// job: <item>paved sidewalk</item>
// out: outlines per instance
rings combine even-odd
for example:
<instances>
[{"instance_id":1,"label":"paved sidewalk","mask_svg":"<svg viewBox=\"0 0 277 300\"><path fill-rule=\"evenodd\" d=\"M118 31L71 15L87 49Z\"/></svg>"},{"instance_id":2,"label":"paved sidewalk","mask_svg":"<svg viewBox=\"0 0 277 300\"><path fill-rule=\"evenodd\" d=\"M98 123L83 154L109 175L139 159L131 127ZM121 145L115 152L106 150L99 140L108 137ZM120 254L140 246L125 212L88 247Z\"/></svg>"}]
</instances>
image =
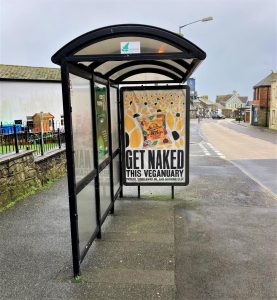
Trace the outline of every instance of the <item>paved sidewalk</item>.
<instances>
[{"instance_id":1,"label":"paved sidewalk","mask_svg":"<svg viewBox=\"0 0 277 300\"><path fill-rule=\"evenodd\" d=\"M271 129L267 127L259 126L254 126L247 122L241 121L241 122L233 120L234 119L226 119L231 123L241 126L249 128L252 128L258 131L271 133L273 134L277 134L277 130Z\"/></svg>"},{"instance_id":2,"label":"paved sidewalk","mask_svg":"<svg viewBox=\"0 0 277 300\"><path fill-rule=\"evenodd\" d=\"M77 283L72 281L71 254L66 179L60 180L50 189L31 196L18 203L12 208L0 214L0 233L1 237L0 250L0 299L143 299L277 299L277 262L276 255L277 235L277 201L269 196L254 182L229 162L218 157L195 156L191 157L191 184L187 187L177 187L175 201L170 200L170 187L142 188L141 192L142 200L136 199L136 188L124 188L124 198L117 201L114 215L108 217L103 230L103 238L94 243L81 266L82 272L81 281Z\"/></svg>"},{"instance_id":3,"label":"paved sidewalk","mask_svg":"<svg viewBox=\"0 0 277 300\"><path fill-rule=\"evenodd\" d=\"M233 120L229 121L233 123L234 123L234 124L246 127L251 127L253 126L249 123L241 121L241 122Z\"/></svg>"}]
</instances>

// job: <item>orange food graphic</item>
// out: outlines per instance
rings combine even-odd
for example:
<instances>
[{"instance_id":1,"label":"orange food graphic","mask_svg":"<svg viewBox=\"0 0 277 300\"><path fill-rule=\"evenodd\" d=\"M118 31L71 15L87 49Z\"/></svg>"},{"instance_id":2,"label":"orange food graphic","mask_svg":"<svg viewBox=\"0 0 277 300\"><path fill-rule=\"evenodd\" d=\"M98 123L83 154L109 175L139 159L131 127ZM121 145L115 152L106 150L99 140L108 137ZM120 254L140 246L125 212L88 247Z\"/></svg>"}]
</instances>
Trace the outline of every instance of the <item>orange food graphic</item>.
<instances>
[{"instance_id":1,"label":"orange food graphic","mask_svg":"<svg viewBox=\"0 0 277 300\"><path fill-rule=\"evenodd\" d=\"M141 131L137 128L131 133L130 138L130 144L131 148L136 148L140 146L141 140Z\"/></svg>"},{"instance_id":2,"label":"orange food graphic","mask_svg":"<svg viewBox=\"0 0 277 300\"><path fill-rule=\"evenodd\" d=\"M168 125L171 131L173 129L174 125L174 120L172 115L170 111L169 113L168 111L166 119Z\"/></svg>"},{"instance_id":3,"label":"orange food graphic","mask_svg":"<svg viewBox=\"0 0 277 300\"><path fill-rule=\"evenodd\" d=\"M135 128L136 125L134 119L133 121L132 117L126 116L125 119L125 128L127 131L131 131L134 127Z\"/></svg>"},{"instance_id":4,"label":"orange food graphic","mask_svg":"<svg viewBox=\"0 0 277 300\"><path fill-rule=\"evenodd\" d=\"M155 91L139 91L136 90L132 91L124 92L124 109L125 119L124 119L126 142L126 147L137 148L146 148L150 147L160 149L170 149L183 148L185 139L185 104L184 94L182 90L164 91L159 90Z\"/></svg>"},{"instance_id":5,"label":"orange food graphic","mask_svg":"<svg viewBox=\"0 0 277 300\"><path fill-rule=\"evenodd\" d=\"M167 133L165 119L165 115L163 114L158 114L156 115L151 115L147 117L144 117L139 119L142 130L143 136L144 138L143 147L147 147L154 146L161 144L166 144L171 143L171 141Z\"/></svg>"}]
</instances>

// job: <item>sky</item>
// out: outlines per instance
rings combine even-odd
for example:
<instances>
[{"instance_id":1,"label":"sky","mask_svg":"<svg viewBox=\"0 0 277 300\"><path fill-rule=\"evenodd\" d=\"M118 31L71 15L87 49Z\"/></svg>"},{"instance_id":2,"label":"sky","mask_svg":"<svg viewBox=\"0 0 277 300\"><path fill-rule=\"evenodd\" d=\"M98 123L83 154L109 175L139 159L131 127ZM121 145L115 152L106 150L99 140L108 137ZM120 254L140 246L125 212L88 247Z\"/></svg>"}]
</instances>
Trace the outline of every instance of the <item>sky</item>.
<instances>
[{"instance_id":1,"label":"sky","mask_svg":"<svg viewBox=\"0 0 277 300\"><path fill-rule=\"evenodd\" d=\"M180 26L211 15L214 20L207 22L200 22L184 27L182 31L184 37L193 42L207 53L207 58L197 69L193 75L196 81L196 88L199 95L208 95L210 100L214 101L217 95L231 94L234 89L242 96L248 96L252 101L253 93L253 86L277 68L277 0L271 0L136 0L17 0L0 0L0 63L18 65L56 67L51 61L51 56L65 44L82 34L98 28L114 24L133 23L157 26L177 33Z\"/></svg>"}]
</instances>

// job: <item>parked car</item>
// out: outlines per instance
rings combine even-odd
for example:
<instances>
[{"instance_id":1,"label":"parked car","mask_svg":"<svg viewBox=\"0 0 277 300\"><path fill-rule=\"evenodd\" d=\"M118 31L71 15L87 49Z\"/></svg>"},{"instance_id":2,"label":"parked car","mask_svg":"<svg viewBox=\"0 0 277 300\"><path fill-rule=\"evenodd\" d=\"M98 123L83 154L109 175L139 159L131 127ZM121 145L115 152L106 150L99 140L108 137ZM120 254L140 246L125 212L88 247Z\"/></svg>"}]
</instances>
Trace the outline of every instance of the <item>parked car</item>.
<instances>
[{"instance_id":1,"label":"parked car","mask_svg":"<svg viewBox=\"0 0 277 300\"><path fill-rule=\"evenodd\" d=\"M224 115L216 114L212 116L212 119L225 119L225 116Z\"/></svg>"}]
</instances>

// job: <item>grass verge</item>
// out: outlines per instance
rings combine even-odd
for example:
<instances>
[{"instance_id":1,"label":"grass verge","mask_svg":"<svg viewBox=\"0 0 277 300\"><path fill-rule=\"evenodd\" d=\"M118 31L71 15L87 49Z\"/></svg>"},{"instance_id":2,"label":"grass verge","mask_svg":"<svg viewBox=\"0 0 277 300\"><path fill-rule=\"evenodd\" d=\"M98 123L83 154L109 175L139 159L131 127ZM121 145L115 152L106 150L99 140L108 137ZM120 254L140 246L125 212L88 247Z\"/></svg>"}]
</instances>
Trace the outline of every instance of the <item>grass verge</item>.
<instances>
[{"instance_id":1,"label":"grass verge","mask_svg":"<svg viewBox=\"0 0 277 300\"><path fill-rule=\"evenodd\" d=\"M66 175L64 174L61 175L53 180L50 180L42 186L38 187L31 187L29 191L23 194L20 194L18 197L11 201L9 203L2 207L0 207L0 213L5 211L8 209L12 208L15 204L21 200L25 199L25 198L38 192L44 190L48 189L59 179L64 176Z\"/></svg>"}]
</instances>

